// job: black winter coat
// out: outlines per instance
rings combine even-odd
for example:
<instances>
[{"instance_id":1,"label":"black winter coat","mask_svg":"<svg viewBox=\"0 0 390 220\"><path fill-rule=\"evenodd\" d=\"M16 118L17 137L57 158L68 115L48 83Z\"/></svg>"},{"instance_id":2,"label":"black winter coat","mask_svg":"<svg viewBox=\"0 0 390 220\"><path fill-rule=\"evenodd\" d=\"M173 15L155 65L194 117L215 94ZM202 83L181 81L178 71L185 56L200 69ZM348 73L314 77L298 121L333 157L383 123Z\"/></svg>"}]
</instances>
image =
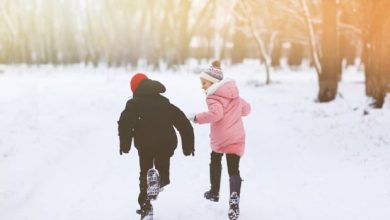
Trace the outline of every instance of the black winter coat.
<instances>
[{"instance_id":1,"label":"black winter coat","mask_svg":"<svg viewBox=\"0 0 390 220\"><path fill-rule=\"evenodd\" d=\"M194 150L194 134L192 125L181 110L177 107L170 103L168 99L160 94L165 92L165 86L157 81L146 79L141 82L137 88L132 99L128 100L127 104L118 121L118 128L120 140L120 152L128 153L130 149L133 137L134 139L134 144L140 154L165 155L172 156L178 144L175 128L179 131L182 142L183 154L190 155Z\"/></svg>"}]
</instances>

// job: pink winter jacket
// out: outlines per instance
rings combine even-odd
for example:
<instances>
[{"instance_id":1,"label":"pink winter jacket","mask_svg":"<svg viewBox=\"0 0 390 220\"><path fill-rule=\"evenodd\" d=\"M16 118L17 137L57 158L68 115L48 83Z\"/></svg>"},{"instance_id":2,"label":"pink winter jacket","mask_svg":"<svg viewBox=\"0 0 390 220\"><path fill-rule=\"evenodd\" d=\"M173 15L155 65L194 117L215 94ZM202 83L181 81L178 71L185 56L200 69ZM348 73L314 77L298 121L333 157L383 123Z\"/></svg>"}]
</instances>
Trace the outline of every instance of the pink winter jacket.
<instances>
[{"instance_id":1,"label":"pink winter jacket","mask_svg":"<svg viewBox=\"0 0 390 220\"><path fill-rule=\"evenodd\" d=\"M224 153L235 154L241 157L244 153L245 147L245 132L242 119L241 117L249 114L251 110L251 106L246 101L239 97L239 91L234 81L230 79L225 79L220 82L215 83L206 90L207 97L206 100L208 107L208 111L202 113L196 114L195 119L197 123L201 124L210 123L210 138L212 150L219 153Z\"/></svg>"}]
</instances>

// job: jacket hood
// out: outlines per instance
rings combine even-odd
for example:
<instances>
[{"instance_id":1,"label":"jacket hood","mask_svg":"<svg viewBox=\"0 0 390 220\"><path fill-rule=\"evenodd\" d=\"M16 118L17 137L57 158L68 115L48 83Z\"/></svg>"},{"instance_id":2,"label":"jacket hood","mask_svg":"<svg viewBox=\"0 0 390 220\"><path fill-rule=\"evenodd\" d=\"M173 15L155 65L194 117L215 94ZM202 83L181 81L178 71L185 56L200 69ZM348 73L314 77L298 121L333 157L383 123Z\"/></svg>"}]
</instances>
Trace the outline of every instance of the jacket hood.
<instances>
[{"instance_id":1,"label":"jacket hood","mask_svg":"<svg viewBox=\"0 0 390 220\"><path fill-rule=\"evenodd\" d=\"M223 79L223 80L217 83L215 83L206 90L206 94L207 96L214 95L226 98L231 99L237 98L239 96L239 92L235 82L233 79L226 78L228 79Z\"/></svg>"},{"instance_id":2,"label":"jacket hood","mask_svg":"<svg viewBox=\"0 0 390 220\"><path fill-rule=\"evenodd\" d=\"M134 94L134 96L145 95L157 95L166 91L166 89L164 85L158 81L148 79L144 79L146 80L141 81Z\"/></svg>"}]
</instances>

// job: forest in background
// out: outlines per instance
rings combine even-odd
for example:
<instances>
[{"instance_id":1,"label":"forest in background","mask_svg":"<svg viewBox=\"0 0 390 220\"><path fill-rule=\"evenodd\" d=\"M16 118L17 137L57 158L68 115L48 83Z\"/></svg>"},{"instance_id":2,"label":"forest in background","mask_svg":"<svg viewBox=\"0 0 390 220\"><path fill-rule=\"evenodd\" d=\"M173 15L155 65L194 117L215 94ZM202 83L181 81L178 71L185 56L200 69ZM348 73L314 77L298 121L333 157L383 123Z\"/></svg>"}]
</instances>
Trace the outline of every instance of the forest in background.
<instances>
[{"instance_id":1,"label":"forest in background","mask_svg":"<svg viewBox=\"0 0 390 220\"><path fill-rule=\"evenodd\" d=\"M372 106L382 108L386 95L390 90L390 19L390 1L386 0L198 0L17 0L0 0L0 64L64 64L83 63L97 65L104 62L110 66L137 66L140 60L146 60L149 65L158 69L162 62L169 67L185 64L188 59L203 60L220 59L232 64L240 63L247 59L257 59L263 64L267 84L271 83L271 71L280 66L281 59L286 59L290 68L299 67L306 58L317 72L319 85L318 98L319 102L327 102L336 98L339 79L345 66L352 65L364 65L366 95L373 98Z\"/></svg>"}]
</instances>

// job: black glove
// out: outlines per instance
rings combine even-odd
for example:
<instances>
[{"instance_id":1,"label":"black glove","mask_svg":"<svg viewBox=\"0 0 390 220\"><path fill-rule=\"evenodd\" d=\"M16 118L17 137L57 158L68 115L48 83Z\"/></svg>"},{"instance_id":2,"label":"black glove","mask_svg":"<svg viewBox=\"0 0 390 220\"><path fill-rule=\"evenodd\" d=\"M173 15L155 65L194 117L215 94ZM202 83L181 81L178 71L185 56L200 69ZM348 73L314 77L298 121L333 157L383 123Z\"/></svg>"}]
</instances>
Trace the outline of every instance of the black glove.
<instances>
[{"instance_id":1,"label":"black glove","mask_svg":"<svg viewBox=\"0 0 390 220\"><path fill-rule=\"evenodd\" d=\"M125 150L120 149L120 155L122 155L122 153L127 153L125 154L129 153L129 150L125 151Z\"/></svg>"},{"instance_id":2,"label":"black glove","mask_svg":"<svg viewBox=\"0 0 390 220\"><path fill-rule=\"evenodd\" d=\"M120 143L120 148L119 152L121 156L122 154L123 153L127 153L125 154L129 153L130 149L131 143L130 144L125 142L128 142L126 141L121 140Z\"/></svg>"},{"instance_id":3,"label":"black glove","mask_svg":"<svg viewBox=\"0 0 390 220\"><path fill-rule=\"evenodd\" d=\"M185 156L190 156L190 155L194 156L195 154L194 155L194 150L184 150L183 152Z\"/></svg>"}]
</instances>

